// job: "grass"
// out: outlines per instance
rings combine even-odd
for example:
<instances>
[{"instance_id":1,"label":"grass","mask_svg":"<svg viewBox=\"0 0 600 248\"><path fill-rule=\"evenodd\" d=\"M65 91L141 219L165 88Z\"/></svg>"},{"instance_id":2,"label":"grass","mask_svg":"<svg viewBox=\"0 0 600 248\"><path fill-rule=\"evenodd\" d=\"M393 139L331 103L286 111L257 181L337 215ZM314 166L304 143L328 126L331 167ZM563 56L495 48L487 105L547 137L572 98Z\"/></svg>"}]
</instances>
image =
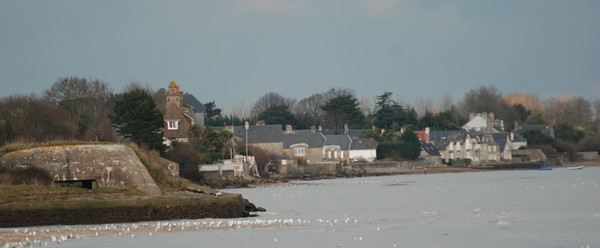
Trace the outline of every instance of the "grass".
<instances>
[{"instance_id":1,"label":"grass","mask_svg":"<svg viewBox=\"0 0 600 248\"><path fill-rule=\"evenodd\" d=\"M60 146L75 145L98 144L111 144L107 142L86 141L78 140L54 140L56 141L40 142L15 142L3 145L0 149L0 153L7 153L15 151L34 148L48 146Z\"/></svg>"},{"instance_id":2,"label":"grass","mask_svg":"<svg viewBox=\"0 0 600 248\"><path fill-rule=\"evenodd\" d=\"M86 198L103 199L112 195L133 196L144 195L145 193L137 189L124 187L91 189L42 185L0 185L0 203L30 202L55 201L80 198Z\"/></svg>"}]
</instances>

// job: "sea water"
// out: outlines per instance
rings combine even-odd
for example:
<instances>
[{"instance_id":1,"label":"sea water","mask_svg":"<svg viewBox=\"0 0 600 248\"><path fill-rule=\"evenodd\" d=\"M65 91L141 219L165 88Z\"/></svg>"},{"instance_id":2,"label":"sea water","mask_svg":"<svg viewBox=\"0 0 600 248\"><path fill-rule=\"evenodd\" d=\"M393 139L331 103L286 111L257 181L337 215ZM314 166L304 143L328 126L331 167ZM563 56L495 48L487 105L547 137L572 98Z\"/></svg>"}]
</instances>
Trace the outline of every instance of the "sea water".
<instances>
[{"instance_id":1,"label":"sea water","mask_svg":"<svg viewBox=\"0 0 600 248\"><path fill-rule=\"evenodd\" d=\"M294 182L288 185L245 189L225 190L232 193L240 193L252 202L268 210L257 217L228 220L203 220L223 223L241 221L256 223L283 223L263 228L260 224L231 228L157 233L153 234L137 233L134 237L113 235L71 240L61 243L60 247L275 247L600 247L600 167L580 170L569 170L560 167L550 171L530 170L418 175L406 175Z\"/></svg>"}]
</instances>

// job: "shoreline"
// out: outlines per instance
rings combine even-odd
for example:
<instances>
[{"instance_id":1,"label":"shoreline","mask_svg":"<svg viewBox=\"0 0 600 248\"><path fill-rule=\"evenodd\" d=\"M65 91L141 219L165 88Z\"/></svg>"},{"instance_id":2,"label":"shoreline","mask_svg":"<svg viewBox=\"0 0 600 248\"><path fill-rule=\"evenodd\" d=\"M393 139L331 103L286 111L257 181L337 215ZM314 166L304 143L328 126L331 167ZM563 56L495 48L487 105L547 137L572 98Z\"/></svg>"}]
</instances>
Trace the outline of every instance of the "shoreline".
<instances>
[{"instance_id":1,"label":"shoreline","mask_svg":"<svg viewBox=\"0 0 600 248\"><path fill-rule=\"evenodd\" d=\"M8 227L0 228L0 247L21 247L35 245L45 245L53 243L59 244L72 239L87 239L99 236L129 236L133 238L145 235L151 236L156 233L173 232L184 232L204 230L218 230L244 228L258 228L311 225L316 224L309 221L301 221L274 219L270 220L248 218L225 220L219 220L209 219L215 217L207 217L200 219L154 220L130 223L88 224L62 225L23 227ZM427 174L482 172L497 171L493 169L454 167L436 167L427 169ZM567 164L553 168L566 168L571 166L600 167L600 162L581 162ZM402 175L425 174L423 168L408 168L401 172L394 175ZM289 182L278 181L253 185L250 187L260 187L283 186ZM321 178L325 180L334 178ZM224 195L235 195L226 193Z\"/></svg>"}]
</instances>

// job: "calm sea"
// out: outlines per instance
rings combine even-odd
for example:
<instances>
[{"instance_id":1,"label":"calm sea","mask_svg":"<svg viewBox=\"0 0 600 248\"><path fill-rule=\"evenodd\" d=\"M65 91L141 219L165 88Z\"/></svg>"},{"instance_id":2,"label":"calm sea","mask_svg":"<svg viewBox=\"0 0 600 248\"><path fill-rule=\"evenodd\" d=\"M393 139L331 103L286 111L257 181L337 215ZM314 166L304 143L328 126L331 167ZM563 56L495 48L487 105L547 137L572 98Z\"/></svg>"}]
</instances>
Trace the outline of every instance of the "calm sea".
<instances>
[{"instance_id":1,"label":"calm sea","mask_svg":"<svg viewBox=\"0 0 600 248\"><path fill-rule=\"evenodd\" d=\"M577 170L559 168L549 171L503 171L449 174L412 175L326 180L298 182L285 186L228 190L233 193L241 193L252 202L269 210L258 217L235 220L188 220L170 223L206 221L220 222L225 226L233 221L245 221L256 224L241 228L158 233L153 235L141 233L134 236L105 236L65 241L59 247L279 247L600 247L600 167ZM270 227L260 227L266 222L283 224Z\"/></svg>"}]
</instances>

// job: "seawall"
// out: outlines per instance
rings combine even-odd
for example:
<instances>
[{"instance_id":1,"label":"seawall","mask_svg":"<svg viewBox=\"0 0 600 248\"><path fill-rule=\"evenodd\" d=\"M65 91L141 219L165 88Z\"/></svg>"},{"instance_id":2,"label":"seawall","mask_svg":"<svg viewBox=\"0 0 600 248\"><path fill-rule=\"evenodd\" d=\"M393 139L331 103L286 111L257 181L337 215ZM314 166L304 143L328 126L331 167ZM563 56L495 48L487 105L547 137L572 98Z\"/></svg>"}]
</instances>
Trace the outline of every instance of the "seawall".
<instances>
[{"instance_id":1,"label":"seawall","mask_svg":"<svg viewBox=\"0 0 600 248\"><path fill-rule=\"evenodd\" d=\"M0 227L19 227L32 226L55 225L96 224L151 221L179 219L222 218L235 218L247 216L246 207L246 202L241 195L233 194L227 194L222 196L180 197L167 197L140 199L91 200L72 200L57 202L21 203L0 204Z\"/></svg>"}]
</instances>

